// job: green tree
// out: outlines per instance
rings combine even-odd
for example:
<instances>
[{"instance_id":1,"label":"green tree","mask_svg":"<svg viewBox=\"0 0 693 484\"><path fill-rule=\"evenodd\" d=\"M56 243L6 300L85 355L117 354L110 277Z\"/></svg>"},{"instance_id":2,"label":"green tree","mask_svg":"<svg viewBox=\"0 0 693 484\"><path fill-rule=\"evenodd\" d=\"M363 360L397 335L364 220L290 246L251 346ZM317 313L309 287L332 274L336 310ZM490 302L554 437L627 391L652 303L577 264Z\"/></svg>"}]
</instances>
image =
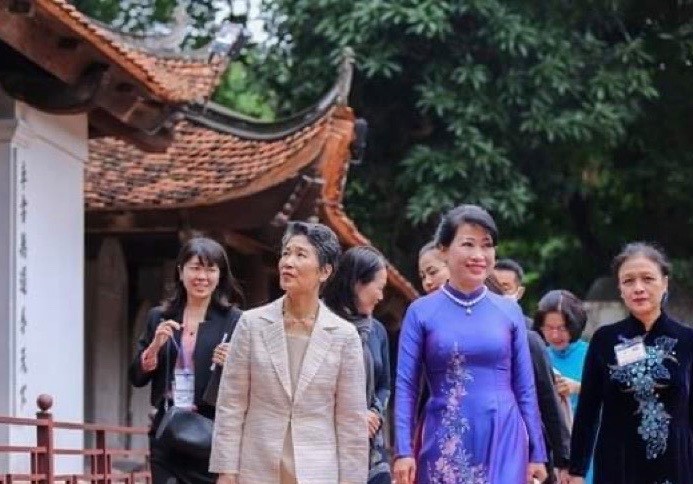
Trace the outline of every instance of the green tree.
<instances>
[{"instance_id":1,"label":"green tree","mask_svg":"<svg viewBox=\"0 0 693 484\"><path fill-rule=\"evenodd\" d=\"M693 140L689 128L693 111L693 2L689 0L586 0L551 2L507 0L262 0L262 17L266 20L267 42L249 47L227 73L214 99L240 112L265 119L289 114L315 102L334 80L336 65L346 45L357 51L357 70L349 104L369 122L368 150L364 162L352 168L347 189L347 209L362 229L412 278L417 250L431 235L440 211L460 202L477 202L489 208L498 217L504 237L499 253L516 257L527 265L534 292L559 285L583 293L594 276L605 272L609 257L628 239L658 240L677 261L676 273L690 276L693 263L688 249L693 243L693 194L689 187L693 174ZM171 19L176 0L79 0L74 3L96 17L130 31L157 30ZM206 0L187 4L196 24L188 42L199 43L208 37L217 4Z\"/></svg>"},{"instance_id":2,"label":"green tree","mask_svg":"<svg viewBox=\"0 0 693 484\"><path fill-rule=\"evenodd\" d=\"M214 97L215 101L228 107L246 116L265 121L271 121L275 119L276 96L272 93L262 89L262 84L258 80L252 69L253 62L247 60L253 53L247 51L243 60L232 62L224 74Z\"/></svg>"},{"instance_id":3,"label":"green tree","mask_svg":"<svg viewBox=\"0 0 693 484\"><path fill-rule=\"evenodd\" d=\"M411 275L417 247L430 237L440 211L460 202L477 202L494 211L506 236L503 252L518 256L541 273L537 287L563 285L583 293L592 278L606 269L608 259L622 241L635 238L660 239L676 256L686 249L667 236L689 220L693 201L684 181L690 178L690 137L684 133L690 117L691 45L690 2L607 1L541 2L486 0L455 1L451 0L267 0L263 3L269 36L260 73L270 90L279 93L281 111L294 111L315 99L334 78L334 65L345 45L355 49L358 69L350 103L370 123L369 146L365 162L351 171L346 207L367 233ZM682 217L673 220L663 216L679 205ZM672 184L657 190L658 180ZM659 191L656 201L648 192ZM669 98L676 91L677 102Z\"/></svg>"},{"instance_id":4,"label":"green tree","mask_svg":"<svg viewBox=\"0 0 693 484\"><path fill-rule=\"evenodd\" d=\"M223 3L216 0L196 0L192 2L182 2L178 0L73 0L72 4L91 17L107 24L116 30L135 34L158 35L168 32L176 22L176 16L182 16L177 20L187 22L181 48L194 48L209 42L214 32L223 21L227 20L244 24L247 19L246 12L235 13L233 9L221 9ZM240 114L267 121L275 118L276 96L264 89L264 84L260 82L253 69L258 61L255 49L251 48L242 50L240 57L232 62L222 78L213 100L230 108ZM185 13L176 10L178 5L185 8ZM225 12L227 17L219 14Z\"/></svg>"},{"instance_id":5,"label":"green tree","mask_svg":"<svg viewBox=\"0 0 693 484\"><path fill-rule=\"evenodd\" d=\"M179 20L185 22L186 32L182 45L195 47L208 42L215 27L221 20L216 17L219 10L218 2L214 0L197 0L186 2L175 0L71 0L77 9L94 18L110 25L116 29L124 32L138 34L143 33L154 34L167 32L176 16L176 8L179 4L185 12Z\"/></svg>"}]
</instances>

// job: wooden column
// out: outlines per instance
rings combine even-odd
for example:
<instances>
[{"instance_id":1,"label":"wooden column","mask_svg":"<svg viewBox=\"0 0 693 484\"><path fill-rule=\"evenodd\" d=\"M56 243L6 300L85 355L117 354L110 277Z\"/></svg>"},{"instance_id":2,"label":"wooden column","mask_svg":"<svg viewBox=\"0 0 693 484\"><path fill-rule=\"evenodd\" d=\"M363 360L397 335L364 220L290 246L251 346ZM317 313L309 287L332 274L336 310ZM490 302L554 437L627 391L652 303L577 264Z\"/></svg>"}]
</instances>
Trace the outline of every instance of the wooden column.
<instances>
[{"instance_id":1,"label":"wooden column","mask_svg":"<svg viewBox=\"0 0 693 484\"><path fill-rule=\"evenodd\" d=\"M128 425L138 427L146 427L150 425L150 421L149 414L151 409L150 398L150 386L139 388L129 386L128 397ZM134 357L133 350L137 339L145 330L147 314L153 305L148 301L143 301L139 307L134 322L133 330L134 336L132 343L131 341L130 360ZM138 435L133 435L129 440L129 448L146 448L148 444L146 436Z\"/></svg>"},{"instance_id":2,"label":"wooden column","mask_svg":"<svg viewBox=\"0 0 693 484\"><path fill-rule=\"evenodd\" d=\"M91 339L86 343L87 363L91 374L87 386L93 407L90 413L98 423L125 424L127 419L127 370L128 362L127 320L128 278L125 258L119 239L112 237L103 240L97 259L95 279L96 283L94 309L94 319L85 323L90 326ZM114 442L121 446L124 442Z\"/></svg>"}]
</instances>

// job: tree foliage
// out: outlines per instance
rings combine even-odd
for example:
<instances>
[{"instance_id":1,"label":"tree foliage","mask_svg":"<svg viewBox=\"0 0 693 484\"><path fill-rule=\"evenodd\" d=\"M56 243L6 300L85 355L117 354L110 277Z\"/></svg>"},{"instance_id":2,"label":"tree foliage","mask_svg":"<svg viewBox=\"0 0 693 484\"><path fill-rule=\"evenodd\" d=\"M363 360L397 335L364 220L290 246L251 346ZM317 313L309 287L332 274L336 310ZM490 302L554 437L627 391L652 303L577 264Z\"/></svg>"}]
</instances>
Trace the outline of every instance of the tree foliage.
<instances>
[{"instance_id":1,"label":"tree foliage","mask_svg":"<svg viewBox=\"0 0 693 484\"><path fill-rule=\"evenodd\" d=\"M186 2L175 0L73 0L73 5L91 17L107 24L116 30L133 34L158 35L170 33L172 28L183 28L180 49L200 47L208 42L223 22L227 20L243 24L247 22L247 9L238 13L223 0L198 0ZM264 89L264 83L260 82L253 69L259 60L254 49L242 49L240 57L232 62L222 78L214 99L241 114L267 121L275 118L276 96Z\"/></svg>"},{"instance_id":2,"label":"tree foliage","mask_svg":"<svg viewBox=\"0 0 693 484\"><path fill-rule=\"evenodd\" d=\"M365 163L351 170L347 207L361 225L401 265L411 268L417 247L430 236L440 211L460 202L481 203L498 217L507 236L501 252L518 257L541 274L538 286L563 285L584 293L592 277L605 271L608 259L623 241L638 238L659 240L676 256L688 246L674 241L672 232L689 223L693 201L684 180L691 178L690 137L685 135L691 112L691 2L599 1L556 2L483 0L354 0L264 0L270 42L264 46L265 61L260 74L283 101L277 108L286 111L301 108L319 96L334 78L334 66L344 46L355 49L358 68L351 99L355 111L370 122L369 147ZM673 210L680 218L666 219Z\"/></svg>"},{"instance_id":3,"label":"tree foliage","mask_svg":"<svg viewBox=\"0 0 693 484\"><path fill-rule=\"evenodd\" d=\"M247 59L252 56L252 52L244 52L244 61L235 61L231 63L222 78L214 97L215 102L225 105L244 115L264 121L271 121L275 119L276 96L262 89L261 85L251 67L253 63Z\"/></svg>"},{"instance_id":4,"label":"tree foliage","mask_svg":"<svg viewBox=\"0 0 693 484\"><path fill-rule=\"evenodd\" d=\"M498 217L503 236L499 254L519 258L527 267L534 291L561 286L584 294L594 276L605 273L609 257L628 239L658 240L677 261L677 274L688 274L693 264L687 248L693 244L693 195L689 187L693 174L691 115L693 111L693 2L689 0L586 0L547 2L531 0L261 0L268 40L249 48L227 73L215 99L241 112L266 119L292 113L315 102L335 80L337 62L347 45L356 51L356 74L349 105L369 122L368 148L363 164L352 167L347 188L347 210L365 232L412 278L417 248L429 239L441 211L461 202L481 203ZM106 21L134 30L164 24L173 12L175 0L82 0L75 2ZM207 36L218 4L207 0L188 4L188 12L197 11L191 43Z\"/></svg>"},{"instance_id":5,"label":"tree foliage","mask_svg":"<svg viewBox=\"0 0 693 484\"><path fill-rule=\"evenodd\" d=\"M71 0L75 7L92 17L108 24L121 31L129 33L167 33L175 20L175 11L178 4L185 13L179 20L184 21L185 35L183 45L195 47L207 42L220 20L217 15L221 6L218 0L197 0L186 2L180 2L176 0Z\"/></svg>"}]
</instances>

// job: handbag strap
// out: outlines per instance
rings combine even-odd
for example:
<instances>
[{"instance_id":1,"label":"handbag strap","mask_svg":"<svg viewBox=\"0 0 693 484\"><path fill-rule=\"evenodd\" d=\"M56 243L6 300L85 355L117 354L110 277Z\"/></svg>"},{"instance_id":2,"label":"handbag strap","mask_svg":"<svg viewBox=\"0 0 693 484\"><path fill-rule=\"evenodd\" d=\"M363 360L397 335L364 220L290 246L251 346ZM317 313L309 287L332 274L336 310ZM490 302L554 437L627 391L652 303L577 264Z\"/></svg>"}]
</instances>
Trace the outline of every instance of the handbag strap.
<instances>
[{"instance_id":1,"label":"handbag strap","mask_svg":"<svg viewBox=\"0 0 693 484\"><path fill-rule=\"evenodd\" d=\"M181 342L180 345L176 342L174 334L166 343L166 354L165 359L166 363L165 367L166 371L165 378L164 403L164 409L167 411L169 407L169 398L167 394L172 390L170 375L171 375L170 368L170 352L171 342L175 346L180 356L183 360L185 369L191 369L192 365L187 365L186 356Z\"/></svg>"},{"instance_id":2,"label":"handbag strap","mask_svg":"<svg viewBox=\"0 0 693 484\"><path fill-rule=\"evenodd\" d=\"M170 375L169 371L170 367L170 340L166 342L165 362L166 360L165 371L165 385L163 399L164 397L164 410L168 412L169 406L169 394L168 396L170 385Z\"/></svg>"}]
</instances>

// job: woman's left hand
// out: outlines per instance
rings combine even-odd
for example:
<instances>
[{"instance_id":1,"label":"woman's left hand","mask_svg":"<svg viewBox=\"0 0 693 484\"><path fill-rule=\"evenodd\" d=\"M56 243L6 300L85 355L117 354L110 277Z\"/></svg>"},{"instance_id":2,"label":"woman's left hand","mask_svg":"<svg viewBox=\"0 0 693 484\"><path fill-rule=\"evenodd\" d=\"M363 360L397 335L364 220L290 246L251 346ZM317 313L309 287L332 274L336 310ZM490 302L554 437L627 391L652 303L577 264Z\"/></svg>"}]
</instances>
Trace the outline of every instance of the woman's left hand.
<instances>
[{"instance_id":1,"label":"woman's left hand","mask_svg":"<svg viewBox=\"0 0 693 484\"><path fill-rule=\"evenodd\" d=\"M223 366L226 360L228 353L229 343L221 343L215 347L212 358L212 362L220 366Z\"/></svg>"},{"instance_id":2,"label":"woman's left hand","mask_svg":"<svg viewBox=\"0 0 693 484\"><path fill-rule=\"evenodd\" d=\"M556 385L557 392L563 397L567 397L573 394L578 394L580 391L580 383L567 377L561 376L557 378Z\"/></svg>"},{"instance_id":3,"label":"woman's left hand","mask_svg":"<svg viewBox=\"0 0 693 484\"><path fill-rule=\"evenodd\" d=\"M557 469L558 478L557 481L558 484L570 484L570 477L567 469Z\"/></svg>"},{"instance_id":4,"label":"woman's left hand","mask_svg":"<svg viewBox=\"0 0 693 484\"><path fill-rule=\"evenodd\" d=\"M368 410L368 422L369 438L372 438L376 434L379 429L381 425L381 418L379 414L373 411Z\"/></svg>"},{"instance_id":5,"label":"woman's left hand","mask_svg":"<svg viewBox=\"0 0 693 484\"><path fill-rule=\"evenodd\" d=\"M527 484L533 484L535 478L538 482L542 483L548 478L548 474L546 470L546 466L542 463L529 463L527 473Z\"/></svg>"}]
</instances>

